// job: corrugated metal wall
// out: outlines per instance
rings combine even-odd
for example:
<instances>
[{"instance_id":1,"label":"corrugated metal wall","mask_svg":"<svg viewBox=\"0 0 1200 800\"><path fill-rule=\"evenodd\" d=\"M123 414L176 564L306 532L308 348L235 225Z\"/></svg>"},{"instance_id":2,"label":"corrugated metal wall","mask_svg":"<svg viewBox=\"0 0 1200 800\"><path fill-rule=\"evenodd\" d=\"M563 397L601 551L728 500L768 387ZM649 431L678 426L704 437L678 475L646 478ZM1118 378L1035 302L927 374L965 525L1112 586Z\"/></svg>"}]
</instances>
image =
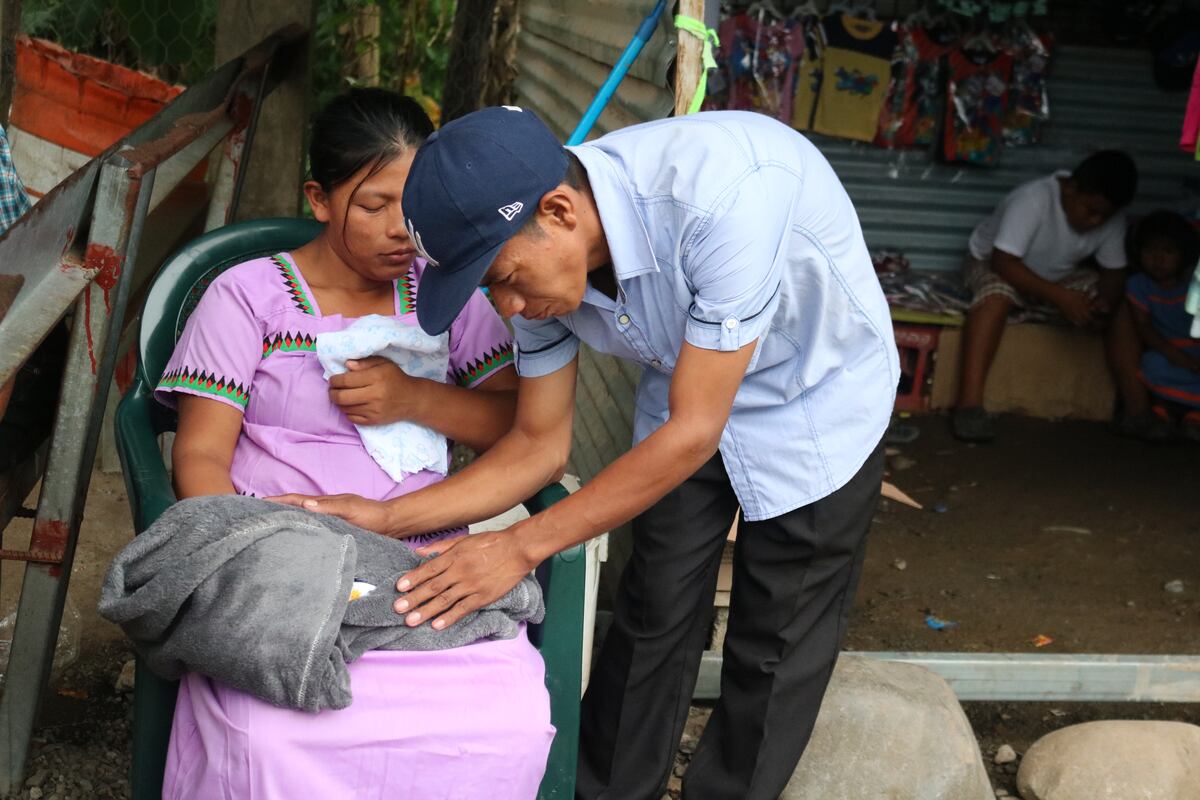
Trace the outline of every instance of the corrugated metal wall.
<instances>
[{"instance_id":1,"label":"corrugated metal wall","mask_svg":"<svg viewBox=\"0 0 1200 800\"><path fill-rule=\"evenodd\" d=\"M1049 84L1051 120L1044 141L1036 146L1006 150L998 168L936 166L924 152L889 151L863 144L813 137L831 162L855 202L869 246L902 250L916 269L958 270L970 231L1016 183L1060 168L1068 169L1093 150L1121 147L1134 155L1142 175L1135 210L1178 204L1184 176L1200 177L1195 160L1177 148L1186 95L1159 90L1152 81L1149 54L1141 51L1061 46L1055 54Z\"/></svg>"},{"instance_id":2,"label":"corrugated metal wall","mask_svg":"<svg viewBox=\"0 0 1200 800\"><path fill-rule=\"evenodd\" d=\"M992 170L935 166L924 152L901 153L824 138L817 139L855 200L869 246L901 248L918 268L958 269L970 229L1019 181L1060 168L1069 168L1090 150L1121 146L1135 155L1143 175L1139 208L1175 203L1181 195L1182 176L1200 174L1193 160L1175 147L1186 97L1157 90L1151 79L1149 55L1135 51L1062 47L1057 50L1050 82L1051 125L1043 145L1006 152L1002 165ZM654 0L523 0L517 86L520 103L534 109L565 139ZM571 469L586 481L629 447L633 397L640 369L590 352L582 352ZM673 101L664 78L674 50L672 34L665 21L600 120L597 133L668 115ZM612 550L614 561L623 565L624 542L618 536ZM896 11L912 3L896 0Z\"/></svg>"},{"instance_id":3,"label":"corrugated metal wall","mask_svg":"<svg viewBox=\"0 0 1200 800\"><path fill-rule=\"evenodd\" d=\"M520 21L521 29L518 42L518 75L515 86L519 102L537 111L563 139L571 132L646 14L654 5L653 0L522 0ZM648 43L595 126L593 136L643 121L669 115L674 99L666 87L667 71L674 54L673 30L665 13L652 40Z\"/></svg>"},{"instance_id":4,"label":"corrugated metal wall","mask_svg":"<svg viewBox=\"0 0 1200 800\"><path fill-rule=\"evenodd\" d=\"M535 110L562 139L569 135L645 15L653 6L655 0L522 0L516 88L519 104ZM571 470L586 481L626 449L631 441L633 395L641 370L627 363L596 355L585 347L581 359ZM667 13L596 125L593 136L643 121L667 116L673 107L673 95L667 88L667 74L676 46ZM614 541L614 554L619 562L621 545Z\"/></svg>"}]
</instances>

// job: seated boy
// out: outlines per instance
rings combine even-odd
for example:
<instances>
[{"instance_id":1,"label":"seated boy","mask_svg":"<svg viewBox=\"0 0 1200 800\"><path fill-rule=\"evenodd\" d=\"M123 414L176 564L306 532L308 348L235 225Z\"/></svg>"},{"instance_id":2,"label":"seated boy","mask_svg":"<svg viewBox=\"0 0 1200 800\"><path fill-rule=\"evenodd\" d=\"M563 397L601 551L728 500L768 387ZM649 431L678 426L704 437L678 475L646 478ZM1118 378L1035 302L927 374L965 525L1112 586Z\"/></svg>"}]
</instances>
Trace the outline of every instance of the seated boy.
<instances>
[{"instance_id":1,"label":"seated boy","mask_svg":"<svg viewBox=\"0 0 1200 800\"><path fill-rule=\"evenodd\" d=\"M1071 323L1082 328L1102 328L1122 297L1126 259L1124 244L1126 221L1122 210L1134 199L1138 170L1130 157L1121 151L1102 151L1088 157L1070 173L1063 171L1022 184L1007 195L992 214L973 230L964 267L964 280L974 296L964 327L958 403L951 422L954 435L963 441L988 441L995 437L992 422L982 407L984 384L1010 312L1016 309L1057 311ZM1081 262L1094 260L1101 270L1081 267Z\"/></svg>"}]
</instances>

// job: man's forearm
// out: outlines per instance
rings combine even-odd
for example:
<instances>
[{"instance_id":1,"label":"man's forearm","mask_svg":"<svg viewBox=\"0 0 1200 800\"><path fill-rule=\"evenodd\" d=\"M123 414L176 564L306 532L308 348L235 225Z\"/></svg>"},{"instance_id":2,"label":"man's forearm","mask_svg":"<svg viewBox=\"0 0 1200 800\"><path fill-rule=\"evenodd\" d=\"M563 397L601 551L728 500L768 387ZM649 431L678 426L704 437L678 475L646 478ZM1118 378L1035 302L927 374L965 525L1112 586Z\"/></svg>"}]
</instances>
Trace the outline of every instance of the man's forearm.
<instances>
[{"instance_id":1,"label":"man's forearm","mask_svg":"<svg viewBox=\"0 0 1200 800\"><path fill-rule=\"evenodd\" d=\"M479 452L487 450L511 429L516 405L516 390L488 391L484 389L472 389L429 381L423 381L420 401L415 403L408 420L428 427Z\"/></svg>"},{"instance_id":2,"label":"man's forearm","mask_svg":"<svg viewBox=\"0 0 1200 800\"><path fill-rule=\"evenodd\" d=\"M461 472L427 488L389 501L389 533L398 537L462 526L503 513L561 477L567 453L559 453L546 443L527 436L518 430L512 430Z\"/></svg>"},{"instance_id":3,"label":"man's forearm","mask_svg":"<svg viewBox=\"0 0 1200 800\"><path fill-rule=\"evenodd\" d=\"M576 493L516 527L525 540L523 548L532 564L539 563L556 553L613 529L640 514L692 475L716 452L720 438L698 435L683 423L670 420L642 442L615 461Z\"/></svg>"}]
</instances>

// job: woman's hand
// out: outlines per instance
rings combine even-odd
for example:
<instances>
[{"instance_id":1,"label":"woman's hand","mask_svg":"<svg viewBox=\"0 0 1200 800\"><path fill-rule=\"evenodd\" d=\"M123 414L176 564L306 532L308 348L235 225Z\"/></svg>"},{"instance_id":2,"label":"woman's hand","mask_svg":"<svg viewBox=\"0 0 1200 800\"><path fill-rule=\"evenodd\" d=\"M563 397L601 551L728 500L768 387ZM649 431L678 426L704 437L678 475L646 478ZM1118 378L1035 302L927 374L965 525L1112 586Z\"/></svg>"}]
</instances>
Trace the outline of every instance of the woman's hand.
<instances>
[{"instance_id":1,"label":"woman's hand","mask_svg":"<svg viewBox=\"0 0 1200 800\"><path fill-rule=\"evenodd\" d=\"M327 496L310 496L295 494L287 495L265 498L269 501L301 508L306 510L338 517L360 528L389 536L393 535L388 503L366 499L356 495L346 494Z\"/></svg>"},{"instance_id":2,"label":"woman's hand","mask_svg":"<svg viewBox=\"0 0 1200 800\"><path fill-rule=\"evenodd\" d=\"M330 398L352 423L360 425L377 425L411 419L422 380L405 374L394 362L382 357L374 356L347 362L348 372L330 378Z\"/></svg>"}]
</instances>

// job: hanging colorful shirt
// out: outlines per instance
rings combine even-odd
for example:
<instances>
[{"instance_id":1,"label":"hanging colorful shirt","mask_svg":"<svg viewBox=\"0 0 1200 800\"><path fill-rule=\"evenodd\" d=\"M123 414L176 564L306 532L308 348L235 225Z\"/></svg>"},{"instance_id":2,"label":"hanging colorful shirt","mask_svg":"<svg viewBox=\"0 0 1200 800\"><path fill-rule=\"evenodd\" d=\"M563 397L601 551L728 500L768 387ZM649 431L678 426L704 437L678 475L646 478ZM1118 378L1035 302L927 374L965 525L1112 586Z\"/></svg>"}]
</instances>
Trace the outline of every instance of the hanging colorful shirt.
<instances>
[{"instance_id":1,"label":"hanging colorful shirt","mask_svg":"<svg viewBox=\"0 0 1200 800\"><path fill-rule=\"evenodd\" d=\"M1185 112L1180 144L1181 148L1188 152L1196 152L1198 145L1197 139L1200 132L1200 60L1198 60L1194 73Z\"/></svg>"},{"instance_id":2,"label":"hanging colorful shirt","mask_svg":"<svg viewBox=\"0 0 1200 800\"><path fill-rule=\"evenodd\" d=\"M1003 119L1007 107L1008 85L1012 68L1012 55L985 49L957 48L949 53L949 81L946 106L943 154L946 161L991 165L997 163L1003 147Z\"/></svg>"},{"instance_id":3,"label":"hanging colorful shirt","mask_svg":"<svg viewBox=\"0 0 1200 800\"><path fill-rule=\"evenodd\" d=\"M1009 82L1009 105L1003 121L1003 132L1005 144L1011 146L1022 146L1034 144L1040 141L1043 127L1049 116L1049 108L1046 81L1052 39L1048 36L1042 37L1027 28L1020 28L1007 48L1013 59L1011 78Z\"/></svg>"},{"instance_id":4,"label":"hanging colorful shirt","mask_svg":"<svg viewBox=\"0 0 1200 800\"><path fill-rule=\"evenodd\" d=\"M730 16L720 25L719 36L721 45L718 65L723 64L727 83L722 97L714 98L714 102L724 104L708 106L734 110L751 110L764 113L788 123L791 119L795 77L804 47L804 27L800 20L767 19L761 10L757 18L743 13Z\"/></svg>"},{"instance_id":5,"label":"hanging colorful shirt","mask_svg":"<svg viewBox=\"0 0 1200 800\"><path fill-rule=\"evenodd\" d=\"M796 130L809 130L812 125L824 72L823 56L825 44L824 33L820 18L815 16L809 16L802 20L804 35L804 47L797 70L791 124Z\"/></svg>"},{"instance_id":6,"label":"hanging colorful shirt","mask_svg":"<svg viewBox=\"0 0 1200 800\"><path fill-rule=\"evenodd\" d=\"M824 21L826 45L823 54L823 76L812 129L818 133L871 142L875 137L890 77L891 63L897 44L897 37L891 26L879 21L860 19L845 13Z\"/></svg>"},{"instance_id":7,"label":"hanging colorful shirt","mask_svg":"<svg viewBox=\"0 0 1200 800\"><path fill-rule=\"evenodd\" d=\"M882 111L876 143L885 147L929 147L934 141L939 121L943 114L945 93L942 80L946 55L958 43L959 32L949 26L931 27L908 26L901 30L898 64L891 91Z\"/></svg>"}]
</instances>

